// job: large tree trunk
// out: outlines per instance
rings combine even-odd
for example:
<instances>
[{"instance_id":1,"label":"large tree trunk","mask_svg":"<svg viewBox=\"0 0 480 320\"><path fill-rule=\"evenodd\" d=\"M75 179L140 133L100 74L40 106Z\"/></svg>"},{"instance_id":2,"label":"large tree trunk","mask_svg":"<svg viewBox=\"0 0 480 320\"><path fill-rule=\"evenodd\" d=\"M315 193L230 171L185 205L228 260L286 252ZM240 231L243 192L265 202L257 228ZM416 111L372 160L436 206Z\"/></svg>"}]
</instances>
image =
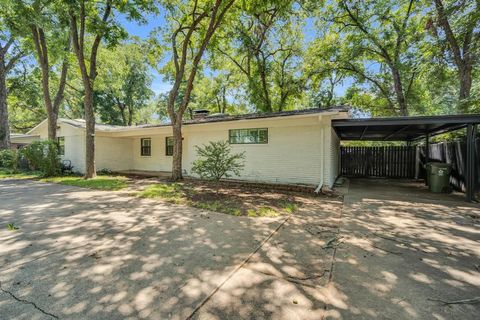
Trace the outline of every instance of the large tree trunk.
<instances>
[{"instance_id":1,"label":"large tree trunk","mask_svg":"<svg viewBox=\"0 0 480 320\"><path fill-rule=\"evenodd\" d=\"M182 179L183 179L182 166L182 148L183 144L182 137L182 121L177 119L172 125L173 130L173 134L174 146L173 151L172 174L172 180L176 181Z\"/></svg>"},{"instance_id":2,"label":"large tree trunk","mask_svg":"<svg viewBox=\"0 0 480 320\"><path fill-rule=\"evenodd\" d=\"M64 90L66 81L68 66L67 58L65 57L63 61L60 77L60 81L54 103L50 94L49 77L50 66L49 63L47 43L43 29L33 24L31 26L32 35L37 54L37 58L42 74L41 79L43 95L48 122L48 137L51 141L56 139L57 123L59 108L64 96ZM66 49L67 50L71 49L69 43Z\"/></svg>"},{"instance_id":3,"label":"large tree trunk","mask_svg":"<svg viewBox=\"0 0 480 320\"><path fill-rule=\"evenodd\" d=\"M472 83L472 58L471 45L472 43L475 25L473 25L465 30L464 29L463 43L459 41L460 35L455 36L448 20L448 15L445 10L442 0L434 0L435 6L437 11L439 22L442 28L454 59L453 59L458 71L459 83L459 103L458 107L460 112L468 112L468 101L470 94Z\"/></svg>"},{"instance_id":4,"label":"large tree trunk","mask_svg":"<svg viewBox=\"0 0 480 320\"><path fill-rule=\"evenodd\" d=\"M85 152L86 158L85 166L86 164L85 173L85 178L93 178L96 176L95 155L95 120L93 102L93 87L85 86L84 106L85 110L86 132L86 148Z\"/></svg>"},{"instance_id":5,"label":"large tree trunk","mask_svg":"<svg viewBox=\"0 0 480 320\"><path fill-rule=\"evenodd\" d=\"M468 100L470 97L470 93L472 85L472 65L464 64L459 66L458 67L458 71L460 84L459 97L460 102L459 109L460 112L464 113L468 112Z\"/></svg>"},{"instance_id":6,"label":"large tree trunk","mask_svg":"<svg viewBox=\"0 0 480 320\"><path fill-rule=\"evenodd\" d=\"M8 115L7 97L6 76L5 62L3 58L4 57L0 57L0 149L10 149L10 133Z\"/></svg>"},{"instance_id":7,"label":"large tree trunk","mask_svg":"<svg viewBox=\"0 0 480 320\"><path fill-rule=\"evenodd\" d=\"M392 74L394 84L394 88L397 102L399 107L400 114L403 116L408 116L408 109L406 101L404 94L403 87L400 74L398 70L393 66L390 66L390 67Z\"/></svg>"}]
</instances>

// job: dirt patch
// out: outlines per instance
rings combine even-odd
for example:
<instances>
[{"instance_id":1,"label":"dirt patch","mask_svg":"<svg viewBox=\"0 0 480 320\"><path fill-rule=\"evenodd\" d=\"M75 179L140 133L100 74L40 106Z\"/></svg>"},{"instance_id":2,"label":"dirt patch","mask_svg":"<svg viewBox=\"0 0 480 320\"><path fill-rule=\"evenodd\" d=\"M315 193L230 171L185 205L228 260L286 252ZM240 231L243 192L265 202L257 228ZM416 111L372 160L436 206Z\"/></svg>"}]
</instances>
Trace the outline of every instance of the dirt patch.
<instances>
[{"instance_id":1,"label":"dirt patch","mask_svg":"<svg viewBox=\"0 0 480 320\"><path fill-rule=\"evenodd\" d=\"M340 197L303 191L305 187L299 187L299 191L295 191L295 185L289 188L294 190L279 190L276 186L270 186L262 184L248 184L236 182L223 182L217 183L193 179L186 179L181 182L173 183L165 179L133 179L132 184L137 191L138 196L150 198L160 198L170 202L183 204L208 210L243 216L275 216L294 213L301 207L318 205L321 201ZM284 185L285 189L290 187Z\"/></svg>"}]
</instances>

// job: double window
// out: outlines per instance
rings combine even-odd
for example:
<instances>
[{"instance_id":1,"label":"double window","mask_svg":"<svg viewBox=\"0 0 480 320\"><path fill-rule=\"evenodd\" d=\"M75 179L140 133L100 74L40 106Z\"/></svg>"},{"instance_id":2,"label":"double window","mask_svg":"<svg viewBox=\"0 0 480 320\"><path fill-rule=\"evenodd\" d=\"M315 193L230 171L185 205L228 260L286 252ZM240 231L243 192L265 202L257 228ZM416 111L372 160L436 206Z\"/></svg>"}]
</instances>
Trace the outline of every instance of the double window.
<instances>
[{"instance_id":1,"label":"double window","mask_svg":"<svg viewBox=\"0 0 480 320\"><path fill-rule=\"evenodd\" d=\"M268 128L254 128L252 129L233 129L229 130L229 144L268 144Z\"/></svg>"},{"instance_id":2,"label":"double window","mask_svg":"<svg viewBox=\"0 0 480 320\"><path fill-rule=\"evenodd\" d=\"M151 156L151 138L141 138L141 156Z\"/></svg>"},{"instance_id":3,"label":"double window","mask_svg":"<svg viewBox=\"0 0 480 320\"><path fill-rule=\"evenodd\" d=\"M65 154L65 137L57 137L57 142L58 154L62 156L66 155Z\"/></svg>"},{"instance_id":4,"label":"double window","mask_svg":"<svg viewBox=\"0 0 480 320\"><path fill-rule=\"evenodd\" d=\"M165 151L166 156L173 156L174 142L174 141L173 137L166 137L165 141L166 149L166 153Z\"/></svg>"}]
</instances>

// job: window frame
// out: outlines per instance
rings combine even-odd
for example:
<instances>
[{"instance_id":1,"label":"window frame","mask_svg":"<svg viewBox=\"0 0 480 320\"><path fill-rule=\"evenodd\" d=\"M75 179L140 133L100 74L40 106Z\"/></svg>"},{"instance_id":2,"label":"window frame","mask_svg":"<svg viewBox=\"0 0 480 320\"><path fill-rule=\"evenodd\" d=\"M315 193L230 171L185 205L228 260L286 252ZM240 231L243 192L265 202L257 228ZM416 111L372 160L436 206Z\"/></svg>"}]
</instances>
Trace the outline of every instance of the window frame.
<instances>
[{"instance_id":1,"label":"window frame","mask_svg":"<svg viewBox=\"0 0 480 320\"><path fill-rule=\"evenodd\" d=\"M151 138L141 138L140 141L140 156L145 157L151 157L151 156L152 145ZM144 141L149 141L149 145L148 146L144 146ZM147 152L143 152L147 150L149 151Z\"/></svg>"},{"instance_id":2,"label":"window frame","mask_svg":"<svg viewBox=\"0 0 480 320\"><path fill-rule=\"evenodd\" d=\"M57 151L60 156L64 156L65 154L65 137L63 136L58 136L56 140L57 140Z\"/></svg>"},{"instance_id":3,"label":"window frame","mask_svg":"<svg viewBox=\"0 0 480 320\"><path fill-rule=\"evenodd\" d=\"M245 128L233 129L229 129L228 134L228 140L229 144L234 144L243 145L247 144L250 145L254 144L259 145L264 145L269 143L269 139L268 128L262 127L264 128ZM257 130L257 141L253 142L232 142L232 138L236 137L232 135L233 130L234 131L239 131L241 130L246 130L248 131L253 130ZM262 142L258 141L260 134L259 135L260 130L265 130L266 132L266 140Z\"/></svg>"},{"instance_id":4,"label":"window frame","mask_svg":"<svg viewBox=\"0 0 480 320\"><path fill-rule=\"evenodd\" d=\"M173 156L174 142L174 137L172 136L168 136L166 137L165 138L165 156ZM172 144L170 145L169 146L168 141L171 139ZM169 152L170 151L172 152Z\"/></svg>"}]
</instances>

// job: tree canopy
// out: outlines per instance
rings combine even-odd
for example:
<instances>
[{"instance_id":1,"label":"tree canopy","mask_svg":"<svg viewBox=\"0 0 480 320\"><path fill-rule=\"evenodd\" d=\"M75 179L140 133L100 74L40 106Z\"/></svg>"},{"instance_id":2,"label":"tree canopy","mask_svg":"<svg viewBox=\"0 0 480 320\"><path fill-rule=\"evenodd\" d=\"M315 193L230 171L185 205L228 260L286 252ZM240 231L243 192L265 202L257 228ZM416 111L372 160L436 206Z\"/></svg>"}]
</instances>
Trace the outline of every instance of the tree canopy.
<instances>
[{"instance_id":1,"label":"tree canopy","mask_svg":"<svg viewBox=\"0 0 480 320\"><path fill-rule=\"evenodd\" d=\"M357 115L381 116L468 113L480 112L480 14L479 1L429 0L368 0L364 1L258 0L119 0L95 1L85 0L63 1L27 0L15 1L5 0L0 9L0 147L7 147L8 131L26 132L47 116L52 124L57 117L86 118L90 136L94 134L93 124L97 122L119 125L132 125L151 122L171 122L175 135L175 150L181 148L181 125L184 119L190 118L194 109L206 109L214 113L270 112L310 108L325 108L339 104L351 106ZM175 156L177 176L181 177L179 157ZM55 137L53 125L50 136Z\"/></svg>"}]
</instances>

